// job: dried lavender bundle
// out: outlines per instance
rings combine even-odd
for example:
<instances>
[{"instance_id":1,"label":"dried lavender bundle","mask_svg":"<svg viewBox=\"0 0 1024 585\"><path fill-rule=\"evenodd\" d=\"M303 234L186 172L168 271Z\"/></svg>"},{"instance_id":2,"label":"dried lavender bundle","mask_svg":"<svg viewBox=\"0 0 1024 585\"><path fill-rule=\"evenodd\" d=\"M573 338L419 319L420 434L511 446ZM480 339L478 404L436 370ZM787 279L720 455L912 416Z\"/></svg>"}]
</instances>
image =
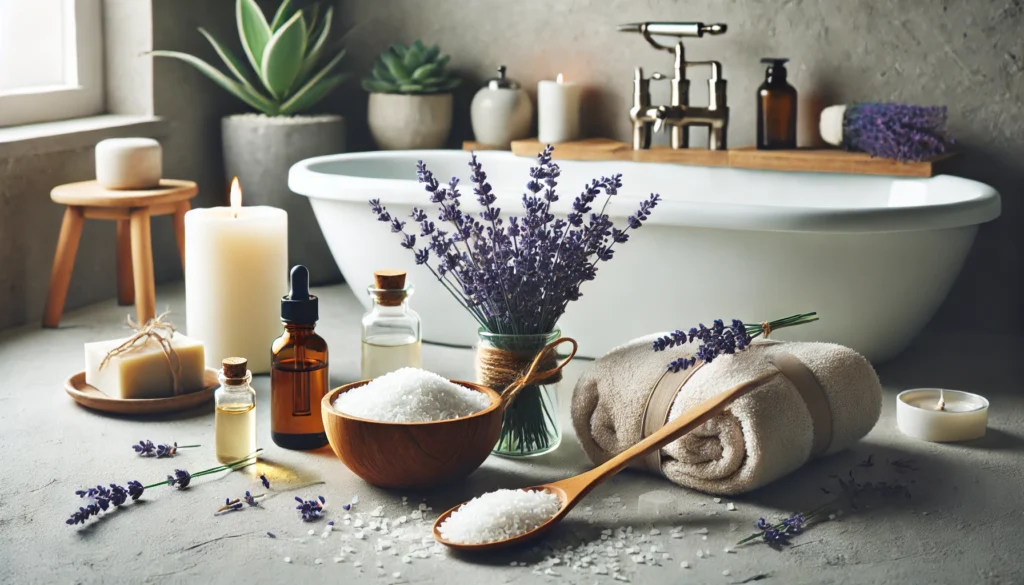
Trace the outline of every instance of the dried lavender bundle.
<instances>
[{"instance_id":1,"label":"dried lavender bundle","mask_svg":"<svg viewBox=\"0 0 1024 585\"><path fill-rule=\"evenodd\" d=\"M842 143L849 150L862 151L874 156L906 162L921 161L945 153L953 141L946 131L947 107L931 107L889 103L858 103L848 107L843 118Z\"/></svg>"}]
</instances>

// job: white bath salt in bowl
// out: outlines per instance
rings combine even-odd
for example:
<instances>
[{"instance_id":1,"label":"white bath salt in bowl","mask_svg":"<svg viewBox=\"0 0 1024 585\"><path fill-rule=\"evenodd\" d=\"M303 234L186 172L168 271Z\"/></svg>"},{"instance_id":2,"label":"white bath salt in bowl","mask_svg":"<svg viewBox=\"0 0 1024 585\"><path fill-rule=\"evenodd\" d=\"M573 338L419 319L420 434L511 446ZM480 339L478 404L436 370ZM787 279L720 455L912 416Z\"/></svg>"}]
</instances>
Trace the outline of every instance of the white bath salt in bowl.
<instances>
[{"instance_id":1,"label":"white bath salt in bowl","mask_svg":"<svg viewBox=\"0 0 1024 585\"><path fill-rule=\"evenodd\" d=\"M485 394L454 383L436 374L415 368L402 368L377 378L366 384L341 393L334 401L333 406L342 413L359 418L389 422L432 422L466 417L486 409L490 404L490 398Z\"/></svg>"},{"instance_id":2,"label":"white bath salt in bowl","mask_svg":"<svg viewBox=\"0 0 1024 585\"><path fill-rule=\"evenodd\" d=\"M504 540L525 534L537 528L557 514L562 506L559 499L555 494L544 491L533 491L503 489L486 493L467 502L449 516L438 528L443 538L449 542L461 544L482 544Z\"/></svg>"}]
</instances>

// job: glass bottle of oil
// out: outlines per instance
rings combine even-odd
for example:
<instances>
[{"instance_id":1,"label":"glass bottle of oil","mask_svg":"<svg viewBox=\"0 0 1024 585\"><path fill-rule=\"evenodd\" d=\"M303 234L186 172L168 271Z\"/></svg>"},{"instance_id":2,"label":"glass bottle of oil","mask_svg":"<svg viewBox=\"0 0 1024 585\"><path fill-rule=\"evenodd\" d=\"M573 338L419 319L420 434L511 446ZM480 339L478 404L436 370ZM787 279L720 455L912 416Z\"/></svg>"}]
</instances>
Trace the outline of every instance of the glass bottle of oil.
<instances>
[{"instance_id":1,"label":"glass bottle of oil","mask_svg":"<svg viewBox=\"0 0 1024 585\"><path fill-rule=\"evenodd\" d=\"M765 82L758 88L757 103L757 149L769 150L778 149L795 149L797 140L797 92L787 81L787 72L785 66L788 59L780 58L765 58L760 61L767 64Z\"/></svg>"},{"instance_id":2,"label":"glass bottle of oil","mask_svg":"<svg viewBox=\"0 0 1024 585\"><path fill-rule=\"evenodd\" d=\"M221 386L215 392L215 431L216 457L221 463L226 463L247 457L256 451L256 434L255 393L250 384L252 376L247 367L246 358L232 357L223 360L219 379Z\"/></svg>"},{"instance_id":3,"label":"glass bottle of oil","mask_svg":"<svg viewBox=\"0 0 1024 585\"><path fill-rule=\"evenodd\" d=\"M374 273L375 285L367 288L374 304L362 319L362 345L361 378L372 379L404 367L421 367L421 323L419 315L408 306L408 299L413 293L412 286L406 286L406 272L398 270L382 270Z\"/></svg>"},{"instance_id":4,"label":"glass bottle of oil","mask_svg":"<svg viewBox=\"0 0 1024 585\"><path fill-rule=\"evenodd\" d=\"M291 269L291 291L282 300L281 311L284 333L272 344L271 397L271 422L272 440L279 446L290 449L315 449L328 443L321 415L321 401L328 390L328 349L326 341L314 332L318 316L318 298L309 294L309 272L305 266L297 265Z\"/></svg>"}]
</instances>

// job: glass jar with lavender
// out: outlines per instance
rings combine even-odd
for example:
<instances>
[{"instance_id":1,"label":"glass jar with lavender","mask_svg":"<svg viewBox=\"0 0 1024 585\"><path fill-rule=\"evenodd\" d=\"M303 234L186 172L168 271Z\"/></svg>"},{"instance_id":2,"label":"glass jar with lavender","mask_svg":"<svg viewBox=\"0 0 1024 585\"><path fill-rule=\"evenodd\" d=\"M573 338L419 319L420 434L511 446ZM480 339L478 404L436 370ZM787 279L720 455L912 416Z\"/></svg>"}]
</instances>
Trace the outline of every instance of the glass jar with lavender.
<instances>
[{"instance_id":1,"label":"glass jar with lavender","mask_svg":"<svg viewBox=\"0 0 1024 585\"><path fill-rule=\"evenodd\" d=\"M558 419L557 385L561 378L561 371L556 371L553 375L521 389L505 409L500 438L494 450L495 454L512 457L529 457L551 452L559 446L562 434ZM527 370L540 352L549 344L560 338L561 333L558 329L542 334L496 334L481 328L478 333L479 337L476 358L477 382L501 393ZM537 368L541 371L558 370L558 356L553 353Z\"/></svg>"}]
</instances>

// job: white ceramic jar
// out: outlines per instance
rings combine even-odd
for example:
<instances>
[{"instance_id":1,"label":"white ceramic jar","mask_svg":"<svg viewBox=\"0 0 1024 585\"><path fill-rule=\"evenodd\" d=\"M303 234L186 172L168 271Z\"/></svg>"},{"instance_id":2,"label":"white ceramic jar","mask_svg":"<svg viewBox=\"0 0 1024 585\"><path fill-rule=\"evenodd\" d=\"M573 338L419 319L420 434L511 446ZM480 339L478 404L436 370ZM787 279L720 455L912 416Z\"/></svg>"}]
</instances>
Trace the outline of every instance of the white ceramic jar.
<instances>
[{"instance_id":1,"label":"white ceramic jar","mask_svg":"<svg viewBox=\"0 0 1024 585\"><path fill-rule=\"evenodd\" d=\"M95 148L96 179L101 186L113 190L138 190L158 187L162 176L162 149L159 142L150 138L113 138L100 141Z\"/></svg>"},{"instance_id":2,"label":"white ceramic jar","mask_svg":"<svg viewBox=\"0 0 1024 585\"><path fill-rule=\"evenodd\" d=\"M495 148L509 149L511 141L529 137L533 115L533 106L528 94L521 87L519 83L506 77L506 67L503 65L498 68L499 76L488 81L486 85L477 92L471 103L471 122L476 142Z\"/></svg>"}]
</instances>

